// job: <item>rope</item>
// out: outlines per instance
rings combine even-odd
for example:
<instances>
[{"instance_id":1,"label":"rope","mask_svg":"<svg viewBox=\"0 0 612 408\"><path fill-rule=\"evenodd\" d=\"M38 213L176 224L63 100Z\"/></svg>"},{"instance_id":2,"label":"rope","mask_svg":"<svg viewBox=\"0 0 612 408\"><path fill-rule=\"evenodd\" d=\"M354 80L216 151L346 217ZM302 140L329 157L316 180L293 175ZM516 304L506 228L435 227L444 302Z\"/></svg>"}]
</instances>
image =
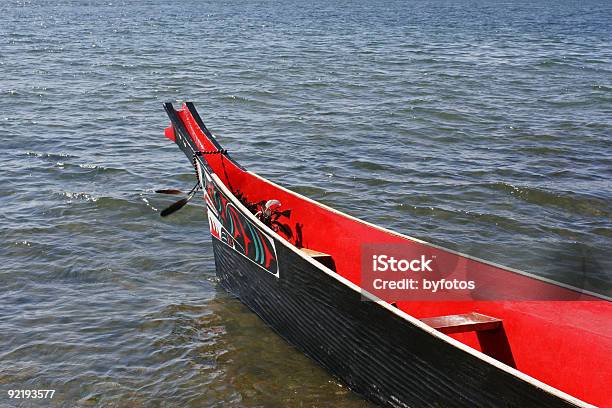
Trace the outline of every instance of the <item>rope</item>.
<instances>
[{"instance_id":1,"label":"rope","mask_svg":"<svg viewBox=\"0 0 612 408\"><path fill-rule=\"evenodd\" d=\"M218 149L220 150L210 151L198 151L194 152L193 157L192 163L196 172L197 183L195 187L188 193L190 194L200 187L204 184L201 179L199 174L197 165L196 164L197 157L202 157L203 155L222 154L227 154L227 150L225 149Z\"/></svg>"},{"instance_id":2,"label":"rope","mask_svg":"<svg viewBox=\"0 0 612 408\"><path fill-rule=\"evenodd\" d=\"M218 149L220 150L208 151L199 151L195 152L195 155L198 156L208 155L217 154L227 154L227 150L225 149Z\"/></svg>"},{"instance_id":3,"label":"rope","mask_svg":"<svg viewBox=\"0 0 612 408\"><path fill-rule=\"evenodd\" d=\"M201 181L199 170L198 172L197 159L197 153L193 155L192 165L193 164L196 175L197 182L196 187L200 188L203 184L202 179ZM195 188L195 186L193 190L192 188L192 192Z\"/></svg>"}]
</instances>

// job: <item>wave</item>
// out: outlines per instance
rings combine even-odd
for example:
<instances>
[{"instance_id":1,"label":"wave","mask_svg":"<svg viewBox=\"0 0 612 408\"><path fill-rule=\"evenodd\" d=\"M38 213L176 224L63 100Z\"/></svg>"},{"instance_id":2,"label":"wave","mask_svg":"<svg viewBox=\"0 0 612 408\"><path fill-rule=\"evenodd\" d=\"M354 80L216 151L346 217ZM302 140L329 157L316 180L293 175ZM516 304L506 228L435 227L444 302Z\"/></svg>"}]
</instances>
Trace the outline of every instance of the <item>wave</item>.
<instances>
[{"instance_id":1,"label":"wave","mask_svg":"<svg viewBox=\"0 0 612 408\"><path fill-rule=\"evenodd\" d=\"M533 187L522 187L502 182L489 183L481 184L485 188L506 193L514 197L526 202L546 207L556 207L572 213L588 216L612 218L612 212L609 201L600 198L569 192L555 192Z\"/></svg>"}]
</instances>

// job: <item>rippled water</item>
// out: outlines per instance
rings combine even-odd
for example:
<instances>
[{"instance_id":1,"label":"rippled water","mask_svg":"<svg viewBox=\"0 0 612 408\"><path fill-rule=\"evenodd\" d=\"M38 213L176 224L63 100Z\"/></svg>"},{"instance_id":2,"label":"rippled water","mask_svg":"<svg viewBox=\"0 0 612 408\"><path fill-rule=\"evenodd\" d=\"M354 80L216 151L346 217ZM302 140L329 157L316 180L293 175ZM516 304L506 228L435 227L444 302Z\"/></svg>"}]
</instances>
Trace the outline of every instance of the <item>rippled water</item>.
<instances>
[{"instance_id":1,"label":"rippled water","mask_svg":"<svg viewBox=\"0 0 612 408\"><path fill-rule=\"evenodd\" d=\"M14 406L6 389L57 389L52 406L283 406L356 407L368 405L283 341L216 284L210 241L202 204L193 205L165 220L157 212L173 200L153 194L156 187L189 187L194 177L182 153L162 137L167 120L160 103L167 100L194 100L211 129L243 165L286 186L366 220L498 262L610 294L612 191L612 7L608 1L448 1L230 2L51 1L1 2L0 77L2 147L0 300L0 406Z\"/></svg>"}]
</instances>

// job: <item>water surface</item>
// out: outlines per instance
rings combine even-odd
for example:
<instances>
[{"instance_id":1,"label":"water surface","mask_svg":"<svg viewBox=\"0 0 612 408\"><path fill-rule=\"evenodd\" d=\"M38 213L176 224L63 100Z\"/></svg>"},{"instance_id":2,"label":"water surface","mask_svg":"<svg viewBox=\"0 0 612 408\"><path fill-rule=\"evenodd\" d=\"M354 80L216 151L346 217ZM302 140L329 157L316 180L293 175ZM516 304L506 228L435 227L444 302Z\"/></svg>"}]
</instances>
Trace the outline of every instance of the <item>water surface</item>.
<instances>
[{"instance_id":1,"label":"water surface","mask_svg":"<svg viewBox=\"0 0 612 408\"><path fill-rule=\"evenodd\" d=\"M282 340L217 285L207 224L201 204L192 205L169 219L161 219L157 212L173 200L153 194L155 187L190 188L194 175L181 152L162 137L167 120L160 104L164 101L193 100L205 120L236 159L246 167L292 189L368 221L497 262L610 295L612 191L612 7L608 1L387 1L287 2L131 1L37 1L2 2L0 35L1 161L0 366L0 406L15 406L6 396L6 389L57 389L52 406L226 406L363 407L368 405Z\"/></svg>"}]
</instances>

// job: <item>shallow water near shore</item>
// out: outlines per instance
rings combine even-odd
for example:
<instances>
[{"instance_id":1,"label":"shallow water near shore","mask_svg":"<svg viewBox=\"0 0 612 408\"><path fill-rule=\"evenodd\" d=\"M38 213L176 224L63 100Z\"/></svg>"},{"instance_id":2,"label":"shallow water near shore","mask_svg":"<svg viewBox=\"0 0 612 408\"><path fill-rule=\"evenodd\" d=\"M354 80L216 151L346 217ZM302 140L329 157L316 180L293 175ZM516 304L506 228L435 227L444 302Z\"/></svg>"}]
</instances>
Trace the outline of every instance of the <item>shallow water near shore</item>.
<instances>
[{"instance_id":1,"label":"shallow water near shore","mask_svg":"<svg viewBox=\"0 0 612 408\"><path fill-rule=\"evenodd\" d=\"M162 136L168 121L161 102L193 100L207 125L240 164L284 186L369 222L496 262L602 293L611 295L612 199L612 6L607 1L561 2L420 1L408 2L212 2L60 1L1 3L0 54L1 136L0 213L0 406L62 406L361 407L370 406L266 327L260 320L218 286L203 203L195 203L164 220L157 213L174 199L154 194L156 187L191 188L192 169L182 153ZM54 399L42 402L8 400L8 389L56 389Z\"/></svg>"}]
</instances>

